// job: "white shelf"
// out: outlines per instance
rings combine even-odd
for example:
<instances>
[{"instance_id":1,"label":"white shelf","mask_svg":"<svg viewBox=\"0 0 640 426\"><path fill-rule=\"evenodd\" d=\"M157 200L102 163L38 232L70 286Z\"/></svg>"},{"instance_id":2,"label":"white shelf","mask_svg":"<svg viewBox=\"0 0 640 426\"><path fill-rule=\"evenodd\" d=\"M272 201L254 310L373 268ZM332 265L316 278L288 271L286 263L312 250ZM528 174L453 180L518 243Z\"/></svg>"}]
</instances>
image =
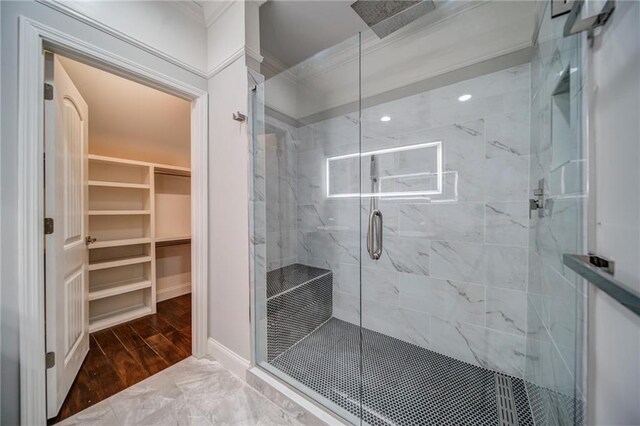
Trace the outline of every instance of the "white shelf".
<instances>
[{"instance_id":1,"label":"white shelf","mask_svg":"<svg viewBox=\"0 0 640 426\"><path fill-rule=\"evenodd\" d=\"M138 255L136 256L132 256L109 260L97 262L89 265L88 270L92 271L111 268L129 265L142 263L151 262L152 259L150 255Z\"/></svg>"},{"instance_id":2,"label":"white shelf","mask_svg":"<svg viewBox=\"0 0 640 426\"><path fill-rule=\"evenodd\" d=\"M152 282L143 278L138 278L125 281L116 282L94 287L89 293L89 301L101 299L117 295L131 292L142 289L149 288L152 286Z\"/></svg>"},{"instance_id":3,"label":"white shelf","mask_svg":"<svg viewBox=\"0 0 640 426\"><path fill-rule=\"evenodd\" d=\"M129 246L129 245L146 244L151 243L151 238L143 237L144 238L123 239L117 240L97 241L91 244L87 247L90 249L96 249L112 247Z\"/></svg>"},{"instance_id":4,"label":"white shelf","mask_svg":"<svg viewBox=\"0 0 640 426\"><path fill-rule=\"evenodd\" d=\"M153 313L151 307L141 304L118 311L111 312L97 317L90 318L90 325L89 329L90 333L104 329L118 324L136 319Z\"/></svg>"},{"instance_id":5,"label":"white shelf","mask_svg":"<svg viewBox=\"0 0 640 426\"><path fill-rule=\"evenodd\" d=\"M91 193L89 234L101 238L88 246L93 260L87 270L92 271L88 297L90 302L90 333L154 313L156 309L157 287L156 247L190 243L188 220L191 211L185 207L190 201L190 168L184 167L89 154L89 180L87 184ZM160 269L163 273L165 287L190 280L189 271L183 271L184 265L178 264L165 256ZM157 224L158 207L163 210L165 222ZM163 230L163 234L176 236L155 238L154 232L158 229Z\"/></svg>"},{"instance_id":6,"label":"white shelf","mask_svg":"<svg viewBox=\"0 0 640 426\"><path fill-rule=\"evenodd\" d=\"M135 183L117 182L97 181L93 180L88 182L90 187L97 187L116 188L139 189L150 189L150 184Z\"/></svg>"},{"instance_id":7,"label":"white shelf","mask_svg":"<svg viewBox=\"0 0 640 426\"><path fill-rule=\"evenodd\" d=\"M148 210L91 210L88 212L89 216L99 216L120 215L150 215L152 211Z\"/></svg>"},{"instance_id":8,"label":"white shelf","mask_svg":"<svg viewBox=\"0 0 640 426\"><path fill-rule=\"evenodd\" d=\"M191 236L189 235L184 235L186 236L181 236L161 237L157 237L155 240L156 243L172 242L177 241L191 240Z\"/></svg>"},{"instance_id":9,"label":"white shelf","mask_svg":"<svg viewBox=\"0 0 640 426\"><path fill-rule=\"evenodd\" d=\"M151 163L114 157L103 156L99 155L89 154L88 157L89 161L96 162L109 163L121 165L125 165L137 167L150 167Z\"/></svg>"},{"instance_id":10,"label":"white shelf","mask_svg":"<svg viewBox=\"0 0 640 426\"><path fill-rule=\"evenodd\" d=\"M160 174L164 174L182 177L190 177L191 173L189 168L175 166L159 165L154 166L154 172Z\"/></svg>"},{"instance_id":11,"label":"white shelf","mask_svg":"<svg viewBox=\"0 0 640 426\"><path fill-rule=\"evenodd\" d=\"M157 171L161 173L166 172L170 173L173 172L187 176L189 176L191 171L189 167L185 167L140 161L136 160L132 160L114 157L110 157L91 154L87 156L89 160L95 162L111 163L115 164L132 166L143 167L155 167Z\"/></svg>"}]
</instances>

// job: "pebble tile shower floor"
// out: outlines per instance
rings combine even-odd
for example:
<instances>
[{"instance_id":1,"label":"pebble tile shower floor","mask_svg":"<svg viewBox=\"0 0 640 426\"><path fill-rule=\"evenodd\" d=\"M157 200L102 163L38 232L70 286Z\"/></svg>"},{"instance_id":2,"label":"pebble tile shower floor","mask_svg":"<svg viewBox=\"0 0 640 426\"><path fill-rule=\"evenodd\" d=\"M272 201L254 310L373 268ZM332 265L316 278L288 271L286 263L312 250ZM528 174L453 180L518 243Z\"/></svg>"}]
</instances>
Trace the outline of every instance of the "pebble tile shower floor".
<instances>
[{"instance_id":1,"label":"pebble tile shower floor","mask_svg":"<svg viewBox=\"0 0 640 426\"><path fill-rule=\"evenodd\" d=\"M313 390L372 425L499 425L495 372L463 362L367 329L363 329L362 338L363 355L362 360L362 407L360 407L360 328L353 324L332 318L305 338L273 360L271 364ZM518 421L519 426L534 426L523 380L511 377Z\"/></svg>"}]
</instances>

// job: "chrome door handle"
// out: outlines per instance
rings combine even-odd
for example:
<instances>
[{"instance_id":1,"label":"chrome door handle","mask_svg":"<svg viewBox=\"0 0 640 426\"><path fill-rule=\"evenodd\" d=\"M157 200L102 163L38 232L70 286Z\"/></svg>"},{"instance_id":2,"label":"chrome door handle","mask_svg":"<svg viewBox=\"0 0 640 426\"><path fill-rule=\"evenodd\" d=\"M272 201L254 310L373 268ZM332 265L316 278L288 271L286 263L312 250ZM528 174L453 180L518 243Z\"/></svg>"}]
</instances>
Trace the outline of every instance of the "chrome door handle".
<instances>
[{"instance_id":1,"label":"chrome door handle","mask_svg":"<svg viewBox=\"0 0 640 426\"><path fill-rule=\"evenodd\" d=\"M378 260L381 258L383 249L383 216L379 209L374 209L371 213L369 217L367 237L367 248L370 258L374 260Z\"/></svg>"}]
</instances>

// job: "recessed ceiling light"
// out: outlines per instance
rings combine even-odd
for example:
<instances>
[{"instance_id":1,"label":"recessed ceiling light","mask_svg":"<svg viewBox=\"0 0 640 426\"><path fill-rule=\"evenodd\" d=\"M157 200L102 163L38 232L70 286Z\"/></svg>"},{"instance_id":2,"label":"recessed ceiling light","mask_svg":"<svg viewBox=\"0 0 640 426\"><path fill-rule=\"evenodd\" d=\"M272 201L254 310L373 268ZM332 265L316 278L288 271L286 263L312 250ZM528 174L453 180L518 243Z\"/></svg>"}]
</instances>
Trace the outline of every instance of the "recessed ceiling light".
<instances>
[{"instance_id":1,"label":"recessed ceiling light","mask_svg":"<svg viewBox=\"0 0 640 426\"><path fill-rule=\"evenodd\" d=\"M463 102L467 101L472 98L472 95L468 94L464 94L457 99L462 102Z\"/></svg>"},{"instance_id":2,"label":"recessed ceiling light","mask_svg":"<svg viewBox=\"0 0 640 426\"><path fill-rule=\"evenodd\" d=\"M391 120L391 117L385 115L380 118L380 121L385 122L387 122Z\"/></svg>"}]
</instances>

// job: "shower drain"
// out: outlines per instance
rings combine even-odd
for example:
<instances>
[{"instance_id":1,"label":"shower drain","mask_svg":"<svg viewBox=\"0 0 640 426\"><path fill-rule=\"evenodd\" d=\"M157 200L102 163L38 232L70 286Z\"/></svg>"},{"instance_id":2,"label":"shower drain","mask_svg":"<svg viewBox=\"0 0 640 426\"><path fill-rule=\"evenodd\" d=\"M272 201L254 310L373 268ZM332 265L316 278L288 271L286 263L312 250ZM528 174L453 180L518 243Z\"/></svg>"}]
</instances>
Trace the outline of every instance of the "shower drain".
<instances>
[{"instance_id":1,"label":"shower drain","mask_svg":"<svg viewBox=\"0 0 640 426\"><path fill-rule=\"evenodd\" d=\"M498 373L495 373L496 392L499 421L499 426L518 426L518 418L516 410L516 405L512 388L512 381L510 377L506 375Z\"/></svg>"}]
</instances>

